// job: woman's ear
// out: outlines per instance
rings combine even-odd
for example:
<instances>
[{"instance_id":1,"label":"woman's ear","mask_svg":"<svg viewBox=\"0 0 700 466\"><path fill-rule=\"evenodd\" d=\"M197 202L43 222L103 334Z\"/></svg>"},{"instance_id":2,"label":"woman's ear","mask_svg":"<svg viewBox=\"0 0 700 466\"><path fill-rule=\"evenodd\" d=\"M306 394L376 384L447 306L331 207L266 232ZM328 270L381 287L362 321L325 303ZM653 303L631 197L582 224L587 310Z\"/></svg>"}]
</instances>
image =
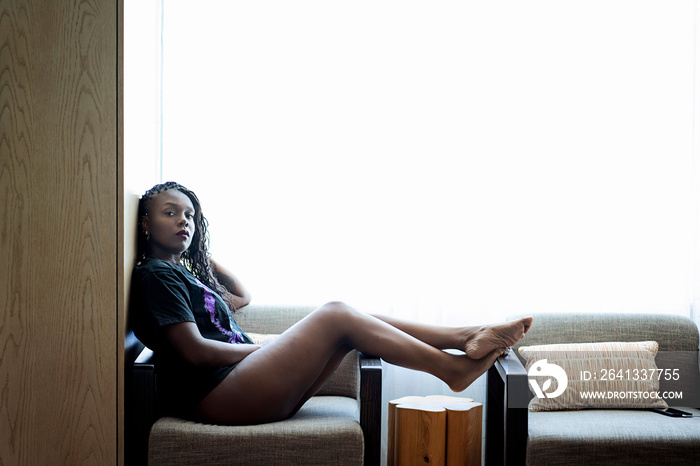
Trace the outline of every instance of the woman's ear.
<instances>
[{"instance_id":1,"label":"woman's ear","mask_svg":"<svg viewBox=\"0 0 700 466\"><path fill-rule=\"evenodd\" d=\"M149 223L148 216L147 214L141 217L141 219L140 226L141 224L141 229L144 233L148 231L149 231Z\"/></svg>"}]
</instances>

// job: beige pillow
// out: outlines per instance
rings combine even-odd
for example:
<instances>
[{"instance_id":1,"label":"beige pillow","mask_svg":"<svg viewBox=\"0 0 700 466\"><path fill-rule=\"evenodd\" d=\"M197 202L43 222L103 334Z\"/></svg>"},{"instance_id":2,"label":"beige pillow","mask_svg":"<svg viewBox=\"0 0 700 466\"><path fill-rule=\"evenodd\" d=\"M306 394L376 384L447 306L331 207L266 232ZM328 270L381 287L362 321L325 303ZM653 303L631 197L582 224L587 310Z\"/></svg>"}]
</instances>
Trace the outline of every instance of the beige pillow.
<instances>
[{"instance_id":1,"label":"beige pillow","mask_svg":"<svg viewBox=\"0 0 700 466\"><path fill-rule=\"evenodd\" d=\"M268 343L273 340L278 338L281 335L277 334L266 334L254 333L246 332L247 335L253 340L254 344L261 345Z\"/></svg>"},{"instance_id":2,"label":"beige pillow","mask_svg":"<svg viewBox=\"0 0 700 466\"><path fill-rule=\"evenodd\" d=\"M659 397L659 379L668 374L658 369L654 358L659 349L656 341L638 342L612 342L540 345L519 348L520 354L525 358L530 390L535 395L528 407L532 411L571 410L593 408L611 409L616 408L646 409L651 408L668 408L667 403Z\"/></svg>"}]
</instances>

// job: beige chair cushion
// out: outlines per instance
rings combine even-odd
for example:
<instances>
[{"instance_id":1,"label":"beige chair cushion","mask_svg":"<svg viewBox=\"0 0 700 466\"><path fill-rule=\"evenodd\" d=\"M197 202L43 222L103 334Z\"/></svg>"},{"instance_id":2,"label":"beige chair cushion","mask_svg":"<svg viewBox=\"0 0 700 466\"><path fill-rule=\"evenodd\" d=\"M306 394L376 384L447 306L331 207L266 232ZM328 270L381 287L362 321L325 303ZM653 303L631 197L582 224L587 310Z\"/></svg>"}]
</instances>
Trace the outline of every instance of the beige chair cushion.
<instances>
[{"instance_id":1,"label":"beige chair cushion","mask_svg":"<svg viewBox=\"0 0 700 466\"><path fill-rule=\"evenodd\" d=\"M528 415L527 466L568 466L625 465L644 466L700 464L700 410L686 407L680 408L697 416L693 418L675 418L643 410L594 410L535 412Z\"/></svg>"},{"instance_id":2,"label":"beige chair cushion","mask_svg":"<svg viewBox=\"0 0 700 466\"><path fill-rule=\"evenodd\" d=\"M272 465L278 464L309 465L361 465L364 451L363 434L359 424L359 408L357 400L345 397L327 396L316 396L309 400L295 416L285 421L251 426L222 426L203 424L170 417L161 418L153 425L149 440L149 465L157 466L202 465Z\"/></svg>"}]
</instances>

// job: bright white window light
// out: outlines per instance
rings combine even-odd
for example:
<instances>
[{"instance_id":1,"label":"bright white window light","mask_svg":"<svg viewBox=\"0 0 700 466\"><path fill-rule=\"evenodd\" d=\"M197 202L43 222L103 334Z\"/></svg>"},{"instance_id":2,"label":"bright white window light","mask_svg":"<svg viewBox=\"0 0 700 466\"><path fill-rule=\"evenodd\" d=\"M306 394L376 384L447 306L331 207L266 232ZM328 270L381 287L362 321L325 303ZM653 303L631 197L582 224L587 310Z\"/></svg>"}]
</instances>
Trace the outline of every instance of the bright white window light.
<instances>
[{"instance_id":1,"label":"bright white window light","mask_svg":"<svg viewBox=\"0 0 700 466\"><path fill-rule=\"evenodd\" d=\"M210 220L214 255L236 271L252 291L256 302L317 304L339 298L361 308L435 321L496 320L515 312L558 311L619 311L688 313L691 296L694 205L692 180L693 84L693 1L466 2L462 1L264 1L246 2L169 0L164 3L163 122L164 178L176 180L199 192Z\"/></svg>"}]
</instances>

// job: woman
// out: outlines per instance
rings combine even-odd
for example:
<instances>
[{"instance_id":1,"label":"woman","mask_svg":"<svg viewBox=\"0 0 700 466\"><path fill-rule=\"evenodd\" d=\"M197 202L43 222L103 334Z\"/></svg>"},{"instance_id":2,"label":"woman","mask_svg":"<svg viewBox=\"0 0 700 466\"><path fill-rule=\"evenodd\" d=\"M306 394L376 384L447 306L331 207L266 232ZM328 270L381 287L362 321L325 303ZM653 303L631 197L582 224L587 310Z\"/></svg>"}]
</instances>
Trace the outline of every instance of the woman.
<instances>
[{"instance_id":1,"label":"woman","mask_svg":"<svg viewBox=\"0 0 700 466\"><path fill-rule=\"evenodd\" d=\"M327 303L296 324L275 340L263 346L256 345L237 325L230 310L250 303L250 295L233 274L208 257L207 223L196 195L177 183L169 182L154 187L141 198L139 205L139 263L134 269L132 291L132 316L135 333L143 343L153 349L158 361L160 394L171 412L205 422L220 424L245 424L271 422L291 417L321 386L351 349L378 356L390 363L435 375L456 391L464 390L528 331L533 318L525 318L502 325L454 328L416 324L395 319L364 314L340 302ZM442 349L460 349L466 354L450 354Z\"/></svg>"}]
</instances>

